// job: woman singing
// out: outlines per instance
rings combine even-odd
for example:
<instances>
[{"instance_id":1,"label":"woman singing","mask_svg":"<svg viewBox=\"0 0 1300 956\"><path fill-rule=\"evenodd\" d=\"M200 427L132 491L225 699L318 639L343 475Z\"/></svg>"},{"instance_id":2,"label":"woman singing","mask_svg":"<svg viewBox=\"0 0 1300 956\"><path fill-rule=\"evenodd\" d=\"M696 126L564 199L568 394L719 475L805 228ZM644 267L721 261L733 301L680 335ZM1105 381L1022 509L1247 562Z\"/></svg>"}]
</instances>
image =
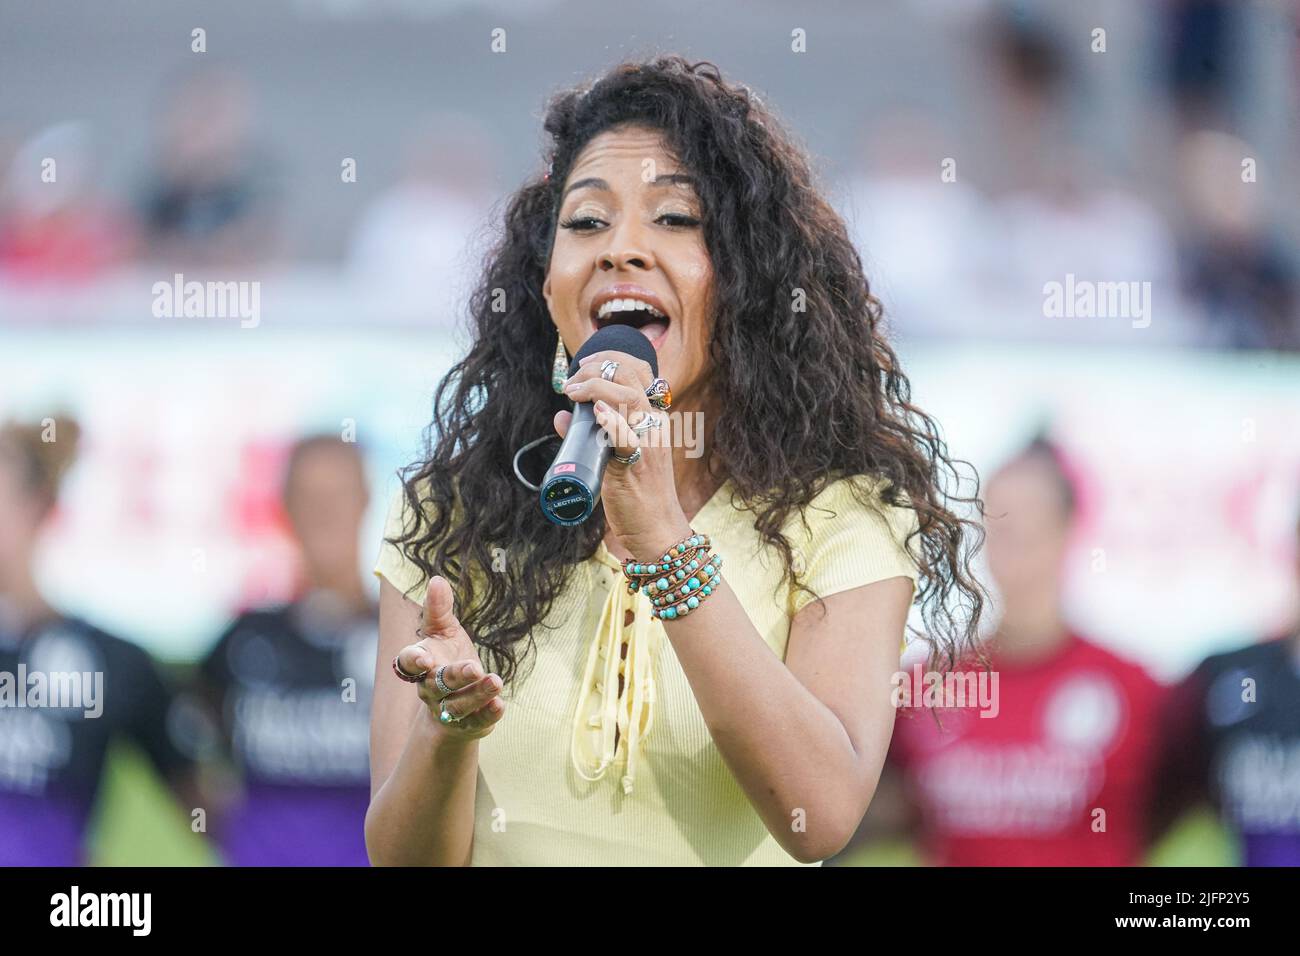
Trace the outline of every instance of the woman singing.
<instances>
[{"instance_id":1,"label":"woman singing","mask_svg":"<svg viewBox=\"0 0 1300 956\"><path fill-rule=\"evenodd\" d=\"M371 735L372 795L364 833L372 863L455 865L816 865L848 843L872 797L892 732L891 680L914 596L939 660L951 661L971 647L983 600L967 563L979 532L944 485L957 476L934 423L914 406L844 224L815 189L807 161L749 89L726 83L711 64L670 57L619 66L590 86L555 97L544 121L552 140L550 169L510 198L501 237L471 300L473 346L437 389L425 458L410 467L392 506L376 572L381 578L381 636ZM597 511L575 528L551 523L511 466L517 450L540 435L566 434L572 403L591 402L612 449ZM656 349L659 372L621 352L596 352L567 380L571 357L597 329L614 322L638 327ZM698 422L698 442L670 435L669 406L686 433Z\"/></svg>"}]
</instances>

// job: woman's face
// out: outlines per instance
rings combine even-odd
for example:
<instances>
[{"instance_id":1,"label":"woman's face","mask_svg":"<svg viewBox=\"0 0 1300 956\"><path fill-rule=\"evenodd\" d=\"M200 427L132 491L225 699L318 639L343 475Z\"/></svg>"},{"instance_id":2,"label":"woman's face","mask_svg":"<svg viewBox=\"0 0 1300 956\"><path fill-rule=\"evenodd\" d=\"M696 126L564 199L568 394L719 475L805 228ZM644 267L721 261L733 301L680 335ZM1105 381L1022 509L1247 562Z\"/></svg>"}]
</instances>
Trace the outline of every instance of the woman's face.
<instances>
[{"instance_id":1,"label":"woman's face","mask_svg":"<svg viewBox=\"0 0 1300 956\"><path fill-rule=\"evenodd\" d=\"M707 350L711 324L712 266L704 244L701 203L684 170L664 148L657 132L645 127L624 127L595 136L579 155L565 183L549 267L543 290L552 318L571 356L599 328L612 322L640 326L656 349L660 376L668 380L675 400L699 406L698 389L706 382ZM640 309L600 313L601 307L611 299L646 301L665 317Z\"/></svg>"}]
</instances>

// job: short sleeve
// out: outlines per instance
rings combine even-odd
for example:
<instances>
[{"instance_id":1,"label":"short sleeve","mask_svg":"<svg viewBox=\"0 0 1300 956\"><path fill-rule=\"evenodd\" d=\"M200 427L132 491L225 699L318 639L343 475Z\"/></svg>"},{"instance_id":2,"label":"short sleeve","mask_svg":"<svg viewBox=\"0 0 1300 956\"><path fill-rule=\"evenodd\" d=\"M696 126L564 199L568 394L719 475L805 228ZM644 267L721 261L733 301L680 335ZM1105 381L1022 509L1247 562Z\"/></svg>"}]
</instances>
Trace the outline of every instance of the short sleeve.
<instances>
[{"instance_id":1,"label":"short sleeve","mask_svg":"<svg viewBox=\"0 0 1300 956\"><path fill-rule=\"evenodd\" d=\"M398 538L413 526L414 518L407 502L404 488L400 484L390 500L377 562L372 572L377 576L387 580L400 592L417 604L423 604L423 591L426 585L426 576L406 555L400 548L387 540Z\"/></svg>"},{"instance_id":2,"label":"short sleeve","mask_svg":"<svg viewBox=\"0 0 1300 956\"><path fill-rule=\"evenodd\" d=\"M918 527L914 510L905 506L889 506L879 499L880 483L863 475L836 480L814 498L806 510L807 531L797 516L793 519L793 530L786 533L803 565L802 582L823 598L842 591L899 576L912 580L914 594L919 577L918 563L906 539ZM792 616L816 598L800 588L791 588L789 612ZM861 496L873 504L865 505L855 497L854 487L867 491Z\"/></svg>"}]
</instances>

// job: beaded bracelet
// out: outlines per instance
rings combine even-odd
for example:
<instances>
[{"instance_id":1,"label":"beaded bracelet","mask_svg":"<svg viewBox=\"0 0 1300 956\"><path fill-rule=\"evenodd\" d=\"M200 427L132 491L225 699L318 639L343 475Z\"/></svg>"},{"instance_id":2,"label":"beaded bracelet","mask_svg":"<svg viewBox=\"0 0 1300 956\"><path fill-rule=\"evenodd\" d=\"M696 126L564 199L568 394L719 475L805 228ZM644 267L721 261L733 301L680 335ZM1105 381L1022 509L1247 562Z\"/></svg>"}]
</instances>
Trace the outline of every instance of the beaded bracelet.
<instances>
[{"instance_id":1,"label":"beaded bracelet","mask_svg":"<svg viewBox=\"0 0 1300 956\"><path fill-rule=\"evenodd\" d=\"M622 570L628 581L628 593L634 593L664 575L674 575L711 546L708 534L692 534L671 547L653 563L642 563L630 558L625 561ZM677 579L685 578L686 574L682 573Z\"/></svg>"},{"instance_id":2,"label":"beaded bracelet","mask_svg":"<svg viewBox=\"0 0 1300 956\"><path fill-rule=\"evenodd\" d=\"M722 579L720 571L715 571L707 583L703 583L684 600L674 605L661 608L652 608L651 613L653 617L663 620L679 619L686 616L706 601L711 594L715 593Z\"/></svg>"},{"instance_id":3,"label":"beaded bracelet","mask_svg":"<svg viewBox=\"0 0 1300 956\"><path fill-rule=\"evenodd\" d=\"M670 619L685 615L695 608L716 589L722 563L722 555L712 555L706 563L678 586L666 578L662 578L651 586L654 590L647 590L650 595L660 595L651 599L652 608L663 612L662 616ZM699 562L690 562L693 566Z\"/></svg>"}]
</instances>

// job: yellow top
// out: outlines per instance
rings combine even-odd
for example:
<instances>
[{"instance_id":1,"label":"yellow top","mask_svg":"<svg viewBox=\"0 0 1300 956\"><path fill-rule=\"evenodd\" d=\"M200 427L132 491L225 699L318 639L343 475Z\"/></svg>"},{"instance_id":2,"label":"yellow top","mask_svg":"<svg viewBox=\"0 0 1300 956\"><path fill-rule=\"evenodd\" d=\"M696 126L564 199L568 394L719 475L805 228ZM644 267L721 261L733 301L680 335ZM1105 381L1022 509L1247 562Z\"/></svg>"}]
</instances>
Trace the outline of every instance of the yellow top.
<instances>
[{"instance_id":1,"label":"yellow top","mask_svg":"<svg viewBox=\"0 0 1300 956\"><path fill-rule=\"evenodd\" d=\"M593 556L578 566L537 633L534 661L524 660L520 678L502 692L508 709L497 727L480 741L472 865L799 865L770 835L717 750L661 621L651 618L645 592L628 594L620 563L602 542ZM917 521L910 508L867 509L852 497L851 480L876 489L874 480L860 476L831 483L807 508L807 532L796 513L784 528L806 585L823 596L899 575L917 581L917 564L903 543ZM780 582L781 555L762 541L748 512L731 506L728 480L690 522L694 531L710 535L713 553L723 556L722 574L770 651L784 661L791 619L812 597ZM384 542L374 572L421 604L425 578L395 547ZM400 488L391 501L384 536L400 535L407 512ZM392 693L411 692L395 680L385 688ZM628 652L621 656L620 634Z\"/></svg>"}]
</instances>

